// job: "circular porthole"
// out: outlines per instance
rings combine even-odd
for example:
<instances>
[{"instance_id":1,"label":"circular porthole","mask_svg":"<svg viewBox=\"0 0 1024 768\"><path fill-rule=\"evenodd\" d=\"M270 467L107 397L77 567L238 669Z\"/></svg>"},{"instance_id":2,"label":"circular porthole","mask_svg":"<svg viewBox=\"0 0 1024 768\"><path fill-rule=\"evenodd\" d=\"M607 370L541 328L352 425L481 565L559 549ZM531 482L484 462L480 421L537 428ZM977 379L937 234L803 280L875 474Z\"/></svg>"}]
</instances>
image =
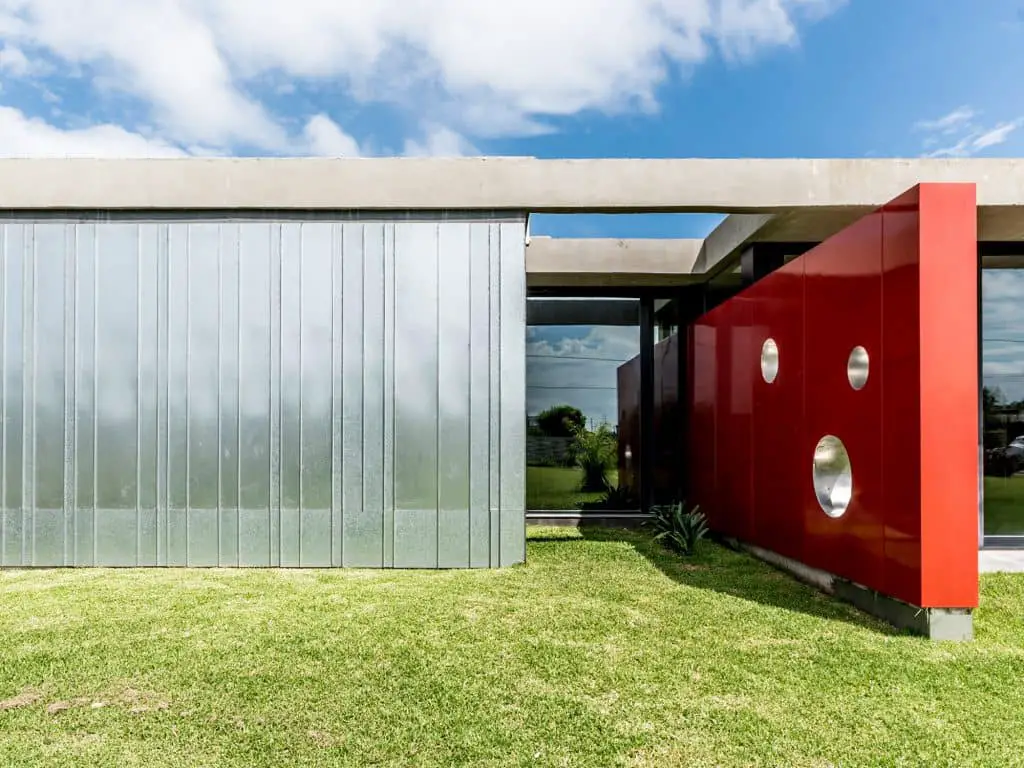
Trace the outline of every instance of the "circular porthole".
<instances>
[{"instance_id":1,"label":"circular porthole","mask_svg":"<svg viewBox=\"0 0 1024 768\"><path fill-rule=\"evenodd\" d=\"M839 438L829 435L822 438L815 447L813 466L813 481L817 501L827 516L837 518L844 516L852 498L853 484L851 462L845 446Z\"/></svg>"},{"instance_id":2,"label":"circular porthole","mask_svg":"<svg viewBox=\"0 0 1024 768\"><path fill-rule=\"evenodd\" d=\"M865 348L861 346L857 346L852 350L848 359L847 372L849 383L854 390L862 390L867 383L869 371L869 357Z\"/></svg>"},{"instance_id":3,"label":"circular porthole","mask_svg":"<svg viewBox=\"0 0 1024 768\"><path fill-rule=\"evenodd\" d=\"M776 380L779 370L779 350L777 344L773 339L769 338L763 343L761 354L761 370L764 381L770 384Z\"/></svg>"}]
</instances>

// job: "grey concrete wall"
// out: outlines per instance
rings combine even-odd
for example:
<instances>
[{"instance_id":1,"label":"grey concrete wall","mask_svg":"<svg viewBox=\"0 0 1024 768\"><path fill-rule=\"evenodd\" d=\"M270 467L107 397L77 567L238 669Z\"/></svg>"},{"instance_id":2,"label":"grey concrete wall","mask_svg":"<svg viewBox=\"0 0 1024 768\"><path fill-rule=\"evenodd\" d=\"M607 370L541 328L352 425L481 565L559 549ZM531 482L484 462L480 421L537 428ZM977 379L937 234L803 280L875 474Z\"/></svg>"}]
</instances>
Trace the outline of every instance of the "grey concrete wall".
<instances>
[{"instance_id":1,"label":"grey concrete wall","mask_svg":"<svg viewBox=\"0 0 1024 768\"><path fill-rule=\"evenodd\" d=\"M0 566L235 566L496 567L524 560L525 329L524 220L450 216L415 220L363 217L221 218L84 216L73 219L5 219L0 226L0 416Z\"/></svg>"}]
</instances>

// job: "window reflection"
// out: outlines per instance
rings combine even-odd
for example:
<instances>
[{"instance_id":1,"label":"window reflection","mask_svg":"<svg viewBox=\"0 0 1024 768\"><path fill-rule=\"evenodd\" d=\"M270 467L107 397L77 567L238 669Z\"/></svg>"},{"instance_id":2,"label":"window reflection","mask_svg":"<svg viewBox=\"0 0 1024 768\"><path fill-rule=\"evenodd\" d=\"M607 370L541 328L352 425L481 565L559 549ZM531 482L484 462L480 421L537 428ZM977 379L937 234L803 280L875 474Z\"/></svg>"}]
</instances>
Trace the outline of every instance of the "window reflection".
<instances>
[{"instance_id":1,"label":"window reflection","mask_svg":"<svg viewBox=\"0 0 1024 768\"><path fill-rule=\"evenodd\" d=\"M627 474L619 471L623 461L630 462L637 446L629 445L628 429L620 421L620 368L640 355L639 325L635 323L624 325L578 324L568 325L529 325L527 329L527 450L526 505L529 510L589 511L608 510L632 510L638 507L637 493ZM580 320L589 316L581 310Z\"/></svg>"},{"instance_id":2,"label":"window reflection","mask_svg":"<svg viewBox=\"0 0 1024 768\"><path fill-rule=\"evenodd\" d=\"M984 535L1024 535L1024 269L984 269L982 275L982 392L984 467Z\"/></svg>"}]
</instances>

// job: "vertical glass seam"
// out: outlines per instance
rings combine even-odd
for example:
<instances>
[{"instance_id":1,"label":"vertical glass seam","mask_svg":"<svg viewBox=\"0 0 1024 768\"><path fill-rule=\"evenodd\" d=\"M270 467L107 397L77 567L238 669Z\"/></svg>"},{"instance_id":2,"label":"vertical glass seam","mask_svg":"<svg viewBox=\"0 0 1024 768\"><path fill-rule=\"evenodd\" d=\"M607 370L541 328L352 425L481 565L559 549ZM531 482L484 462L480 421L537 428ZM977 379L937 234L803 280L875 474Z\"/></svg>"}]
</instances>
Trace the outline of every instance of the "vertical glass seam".
<instances>
[{"instance_id":1,"label":"vertical glass seam","mask_svg":"<svg viewBox=\"0 0 1024 768\"><path fill-rule=\"evenodd\" d=\"M236 379L235 383L236 395L236 420L235 424L236 438L236 455L235 459L236 473L236 501L235 505L236 529L236 538L235 563L236 567L241 565L242 522L241 518L242 498L242 409L241 405L242 395L242 380L243 338L241 329L242 317L242 246L242 224L237 222L235 243L236 267L235 279L236 297Z\"/></svg>"},{"instance_id":2,"label":"vertical glass seam","mask_svg":"<svg viewBox=\"0 0 1024 768\"><path fill-rule=\"evenodd\" d=\"M98 554L97 538L98 520L98 386L99 379L98 372L98 311L100 295L99 279L100 239L100 232L98 227L94 225L93 229L92 308L92 328L93 332L92 353L93 357L91 374L93 382L92 391L92 437L93 441L92 464L92 489L93 493L92 516L92 565L96 565Z\"/></svg>"},{"instance_id":3,"label":"vertical glass seam","mask_svg":"<svg viewBox=\"0 0 1024 768\"><path fill-rule=\"evenodd\" d=\"M473 263L474 259L473 248L473 232L477 222L469 221L466 228L466 299L464 320L467 332L465 339L468 358L465 383L467 388L466 433L466 487L465 491L466 507L467 558L466 568L473 568L473 494L474 480L473 476L474 466L473 457L474 425L473 394L475 377L473 363L473 338Z\"/></svg>"},{"instance_id":4,"label":"vertical glass seam","mask_svg":"<svg viewBox=\"0 0 1024 768\"><path fill-rule=\"evenodd\" d=\"M337 431L336 427L337 405L337 363L338 303L336 277L338 236L339 223L335 222L331 224L330 249L330 287L332 314L330 339L331 357L331 392L329 418L331 430L330 469L331 495L330 524L331 565L336 566L341 560L338 543L338 532L335 523L338 511L338 499L336 478L337 466Z\"/></svg>"},{"instance_id":5,"label":"vertical glass seam","mask_svg":"<svg viewBox=\"0 0 1024 768\"><path fill-rule=\"evenodd\" d=\"M283 225L278 225L277 272L276 314L277 318L276 328L277 332L277 367L276 376L277 380L276 425L276 457L274 470L277 480L275 514L277 521L277 564L280 565L283 536L281 524L281 502L282 490L281 465L282 433L280 420L281 416L281 394L283 362L281 353L282 341L282 326L283 304L282 294L284 229Z\"/></svg>"},{"instance_id":6,"label":"vertical glass seam","mask_svg":"<svg viewBox=\"0 0 1024 768\"><path fill-rule=\"evenodd\" d=\"M223 296L224 242L225 226L222 222L217 228L217 248L216 255L217 279L216 283L217 301L217 329L216 333L217 355L217 391L216 395L217 409L217 432L216 447L217 451L216 472L216 497L215 508L216 530L216 561L219 566L221 562L223 541L222 521L223 513L223 473L224 469L223 456L223 394L224 386L223 363L223 347L224 325Z\"/></svg>"},{"instance_id":7,"label":"vertical glass seam","mask_svg":"<svg viewBox=\"0 0 1024 768\"><path fill-rule=\"evenodd\" d=\"M303 267L306 229L304 221L299 223L297 264L298 270L298 304L297 308L298 318L298 337L297 344L298 366L297 398L298 402L297 412L298 456L299 460L298 475L298 514L297 519L298 545L297 562L302 567L302 532L304 512L304 442L303 427L304 423L303 406L304 376L303 365L304 361L303 350L304 343L303 332L303 293L304 271Z\"/></svg>"},{"instance_id":8,"label":"vertical glass seam","mask_svg":"<svg viewBox=\"0 0 1024 768\"><path fill-rule=\"evenodd\" d=\"M190 440L191 428L191 380L192 376L191 355L191 271L192 247L192 224L186 224L185 263L185 290L186 296L185 327L185 377L186 381L185 394L185 543L185 566L190 565L190 528L191 506L191 470L192 454Z\"/></svg>"},{"instance_id":9,"label":"vertical glass seam","mask_svg":"<svg viewBox=\"0 0 1024 768\"><path fill-rule=\"evenodd\" d=\"M27 433L23 442L28 444L23 465L23 500L27 495L27 502L23 507L23 565L35 565L36 496L35 491L37 438L36 431L36 392L38 351L36 329L38 321L37 298L37 266L38 258L35 225L26 225L26 259L25 270L27 275L26 306L26 321L23 333L29 335L29 342L25 346L25 354L31 357L22 374L29 376L29 385L24 387L25 399L23 410L26 414L23 431Z\"/></svg>"},{"instance_id":10,"label":"vertical glass seam","mask_svg":"<svg viewBox=\"0 0 1024 768\"><path fill-rule=\"evenodd\" d=\"M7 295L8 239L10 224L4 224L2 228L2 241L0 241L0 447L2 451L0 458L0 566L6 565L7 492L8 488L7 475L8 454L7 447L7 420L6 415L8 406L7 393L7 303Z\"/></svg>"},{"instance_id":11,"label":"vertical glass seam","mask_svg":"<svg viewBox=\"0 0 1024 768\"><path fill-rule=\"evenodd\" d=\"M63 506L63 565L73 564L75 511L74 504L74 463L75 459L74 418L74 327L75 307L73 299L75 282L74 259L73 255L75 224L65 224L63 228L64 246L62 257L63 262L64 292L64 417Z\"/></svg>"},{"instance_id":12,"label":"vertical glass seam","mask_svg":"<svg viewBox=\"0 0 1024 768\"><path fill-rule=\"evenodd\" d=\"M435 402L434 406L435 434L434 475L436 494L435 549L434 557L435 567L440 566L440 535L442 515L441 481L441 442L440 435L442 426L440 393L441 387L441 315L440 311L441 297L441 239L442 225L438 223L434 225L435 233L435 328Z\"/></svg>"},{"instance_id":13,"label":"vertical glass seam","mask_svg":"<svg viewBox=\"0 0 1024 768\"><path fill-rule=\"evenodd\" d=\"M268 264L268 291L267 295L268 327L268 346L269 356L268 373L269 379L267 392L268 396L267 466L268 470L267 481L268 496L267 501L267 516L268 534L267 541L268 564L273 566L273 509L274 481L273 477L274 465L274 454L272 445L274 437L273 420L274 373L273 366L274 333L273 310L273 282L274 250L273 241L274 227L272 223L267 230Z\"/></svg>"},{"instance_id":14,"label":"vertical glass seam","mask_svg":"<svg viewBox=\"0 0 1024 768\"><path fill-rule=\"evenodd\" d=\"M504 508L505 499L503 478L504 468L502 460L504 435L504 388L503 376L499 375L497 385L498 413L498 440L497 467L499 496L497 521L498 527L497 567L501 567L503 563L502 539ZM504 289L502 285L502 280L504 267L502 251L503 247L502 226L498 224L494 226L497 234L497 241L498 299L497 303L498 321L498 345L499 373L503 372L505 360L504 329L505 318L503 310Z\"/></svg>"},{"instance_id":15,"label":"vertical glass seam","mask_svg":"<svg viewBox=\"0 0 1024 768\"><path fill-rule=\"evenodd\" d=\"M157 534L158 538L158 563L162 555L162 565L169 565L168 536L170 509L169 498L170 436L169 395L170 363L170 303L169 299L171 234L173 230L170 224L162 224L160 228L160 240L158 244L158 305L163 308L163 312L158 312L158 349L157 438L159 443L162 428L164 449L162 465L158 448L157 473L163 476L162 488L158 485L157 499L158 511L162 499L163 505L162 515L158 514ZM163 525L159 525L161 516Z\"/></svg>"},{"instance_id":16,"label":"vertical glass seam","mask_svg":"<svg viewBox=\"0 0 1024 768\"><path fill-rule=\"evenodd\" d=\"M384 393L385 421L382 436L383 447L382 483L384 487L383 514L389 525L385 525L385 551L387 556L383 565L387 567L394 567L395 557L396 510L395 500L396 494L395 462L396 458L395 431L395 357L397 321L396 312L396 243L397 235L396 224L392 222L384 225L384 287L385 303L383 316L384 324Z\"/></svg>"},{"instance_id":17,"label":"vertical glass seam","mask_svg":"<svg viewBox=\"0 0 1024 768\"><path fill-rule=\"evenodd\" d=\"M142 261L143 251L142 241L143 224L135 224L136 313L136 408L135 412L136 440L135 462L136 476L135 509L136 539L135 556L136 566L142 564L140 560L142 541L141 523L142 453L142 419L141 415L142 405L142 336L143 326L142 275L143 265Z\"/></svg>"}]
</instances>

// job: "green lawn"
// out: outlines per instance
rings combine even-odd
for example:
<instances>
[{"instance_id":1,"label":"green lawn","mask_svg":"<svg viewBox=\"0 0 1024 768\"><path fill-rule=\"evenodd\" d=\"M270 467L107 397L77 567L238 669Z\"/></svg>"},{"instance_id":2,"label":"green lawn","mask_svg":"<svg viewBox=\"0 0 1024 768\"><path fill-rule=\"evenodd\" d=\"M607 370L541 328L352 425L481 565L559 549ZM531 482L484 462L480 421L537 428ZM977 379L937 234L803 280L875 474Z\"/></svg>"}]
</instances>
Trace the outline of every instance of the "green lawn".
<instances>
[{"instance_id":1,"label":"green lawn","mask_svg":"<svg viewBox=\"0 0 1024 768\"><path fill-rule=\"evenodd\" d=\"M526 467L526 509L531 510L575 510L581 503L598 501L601 497L602 493L584 493L579 490L583 476L581 471L577 468L545 467ZM614 486L617 482L617 472L613 470L608 475L609 482Z\"/></svg>"},{"instance_id":2,"label":"green lawn","mask_svg":"<svg viewBox=\"0 0 1024 768\"><path fill-rule=\"evenodd\" d=\"M915 766L1020 765L1024 745L1024 576L985 576L974 644L940 644L901 635L753 560L708 544L694 562L679 562L636 533L538 530L531 534L528 565L504 570L468 572L82 570L0 572L0 766L511 766Z\"/></svg>"},{"instance_id":3,"label":"green lawn","mask_svg":"<svg viewBox=\"0 0 1024 768\"><path fill-rule=\"evenodd\" d=\"M984 523L985 533L989 535L1010 534L1024 534L1024 477L1014 476L1009 478L985 477L984 484Z\"/></svg>"}]
</instances>

